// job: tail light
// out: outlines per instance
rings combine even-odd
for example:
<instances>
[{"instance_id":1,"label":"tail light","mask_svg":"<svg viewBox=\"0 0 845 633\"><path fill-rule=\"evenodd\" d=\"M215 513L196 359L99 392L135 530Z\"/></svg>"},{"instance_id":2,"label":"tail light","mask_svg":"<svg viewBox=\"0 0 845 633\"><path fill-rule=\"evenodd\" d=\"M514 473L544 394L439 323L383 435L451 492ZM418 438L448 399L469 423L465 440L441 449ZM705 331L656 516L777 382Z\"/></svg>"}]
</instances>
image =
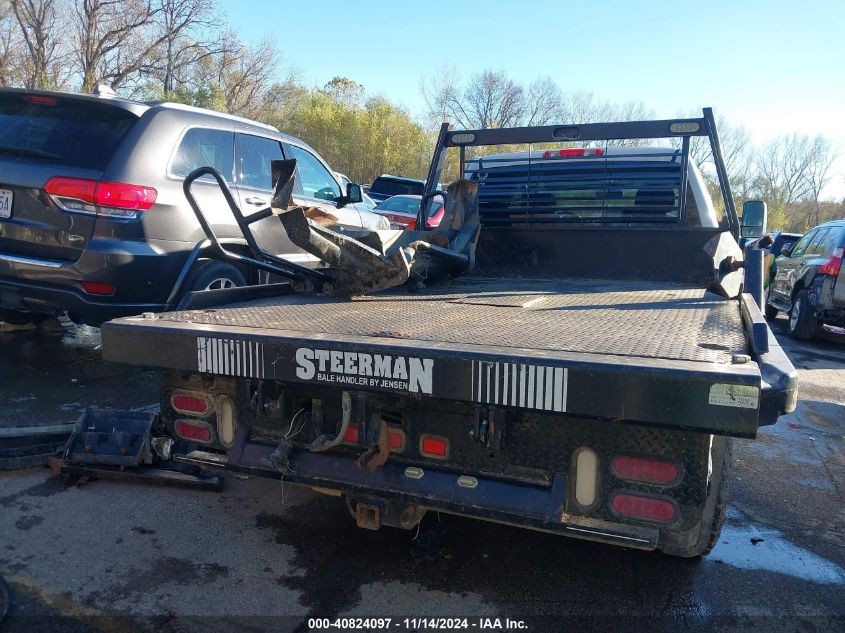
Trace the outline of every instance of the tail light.
<instances>
[{"instance_id":1,"label":"tail light","mask_svg":"<svg viewBox=\"0 0 845 633\"><path fill-rule=\"evenodd\" d=\"M405 432L399 429L388 427L388 442L391 452L403 452L405 448ZM344 443L356 445L359 443L359 434L358 427L354 425L350 425L344 435Z\"/></svg>"},{"instance_id":2,"label":"tail light","mask_svg":"<svg viewBox=\"0 0 845 633\"><path fill-rule=\"evenodd\" d=\"M566 149L552 150L546 150L543 154L543 158L574 157L603 156L604 152L603 148L564 148Z\"/></svg>"},{"instance_id":3,"label":"tail light","mask_svg":"<svg viewBox=\"0 0 845 633\"><path fill-rule=\"evenodd\" d=\"M180 419L175 421L174 426L175 433L181 438L189 441L203 443L211 443L214 437L214 433L211 425L204 421L192 419Z\"/></svg>"},{"instance_id":4,"label":"tail light","mask_svg":"<svg viewBox=\"0 0 845 633\"><path fill-rule=\"evenodd\" d=\"M611 503L613 510L622 515L634 518L664 523L669 523L677 517L677 508L671 501L624 493L619 493L613 497Z\"/></svg>"},{"instance_id":5,"label":"tail light","mask_svg":"<svg viewBox=\"0 0 845 633\"><path fill-rule=\"evenodd\" d=\"M442 437L429 435L421 435L419 443L419 451L422 456L437 459L447 459L449 450L448 440Z\"/></svg>"},{"instance_id":6,"label":"tail light","mask_svg":"<svg viewBox=\"0 0 845 633\"><path fill-rule=\"evenodd\" d=\"M157 192L154 188L130 184L98 181L94 180L68 177L52 177L44 186L45 192L50 195L56 204L64 210L69 211L124 218L133 218L143 211L149 210L153 205L157 197Z\"/></svg>"},{"instance_id":7,"label":"tail light","mask_svg":"<svg viewBox=\"0 0 845 633\"><path fill-rule=\"evenodd\" d=\"M628 456L616 456L612 462L612 470L615 476L628 480L665 485L676 483L680 478L680 470L676 465L668 461Z\"/></svg>"},{"instance_id":8,"label":"tail light","mask_svg":"<svg viewBox=\"0 0 845 633\"><path fill-rule=\"evenodd\" d=\"M209 401L206 397L200 395L176 392L172 394L170 398L171 407L178 413L202 416L207 415L211 409Z\"/></svg>"},{"instance_id":9,"label":"tail light","mask_svg":"<svg viewBox=\"0 0 845 633\"><path fill-rule=\"evenodd\" d=\"M842 267L843 259L845 256L845 248L836 248L833 252L827 262L818 269L818 273L833 276L838 276Z\"/></svg>"},{"instance_id":10,"label":"tail light","mask_svg":"<svg viewBox=\"0 0 845 633\"><path fill-rule=\"evenodd\" d=\"M84 291L88 294L102 296L111 296L115 294L116 288L111 284L102 282L88 281L82 281L81 285Z\"/></svg>"}]
</instances>

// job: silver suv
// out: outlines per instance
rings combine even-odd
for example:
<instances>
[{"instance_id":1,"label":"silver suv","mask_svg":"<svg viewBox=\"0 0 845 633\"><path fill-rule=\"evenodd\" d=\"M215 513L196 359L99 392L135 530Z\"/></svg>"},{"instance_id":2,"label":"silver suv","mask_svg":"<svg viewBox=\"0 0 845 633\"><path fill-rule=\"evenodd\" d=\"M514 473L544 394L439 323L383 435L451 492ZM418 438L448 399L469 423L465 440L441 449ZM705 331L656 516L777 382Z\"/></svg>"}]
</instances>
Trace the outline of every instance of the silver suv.
<instances>
[{"instance_id":1,"label":"silver suv","mask_svg":"<svg viewBox=\"0 0 845 633\"><path fill-rule=\"evenodd\" d=\"M223 174L245 213L266 205L272 193L271 160L295 157L297 168L294 202L323 208L338 219L337 230L388 229L386 218L368 211L363 204L345 204L341 184L325 161L305 143L268 126L250 120L179 104L138 102L87 95L0 88L0 311L37 315L66 313L76 322L96 325L118 316L168 309L187 291L255 282L248 270L191 253L205 237L182 191L184 177L197 167L212 165ZM244 241L217 185L209 178L195 182L194 193L217 235L227 239L229 249L247 252ZM315 266L318 262L291 243L277 218L271 217L252 226L260 247L294 261Z\"/></svg>"}]
</instances>

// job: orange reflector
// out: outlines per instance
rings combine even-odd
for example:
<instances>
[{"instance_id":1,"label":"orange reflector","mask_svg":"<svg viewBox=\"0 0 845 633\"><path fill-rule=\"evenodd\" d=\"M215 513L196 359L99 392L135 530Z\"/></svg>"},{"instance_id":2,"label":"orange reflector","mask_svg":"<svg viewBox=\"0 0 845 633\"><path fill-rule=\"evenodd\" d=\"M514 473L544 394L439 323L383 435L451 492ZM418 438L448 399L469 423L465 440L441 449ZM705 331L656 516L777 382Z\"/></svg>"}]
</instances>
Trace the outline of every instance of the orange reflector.
<instances>
[{"instance_id":1,"label":"orange reflector","mask_svg":"<svg viewBox=\"0 0 845 633\"><path fill-rule=\"evenodd\" d=\"M210 411L210 406L208 400L204 397L190 394L180 393L175 393L171 395L170 401L172 408L178 412L183 413L195 414L202 416L206 415Z\"/></svg>"},{"instance_id":2,"label":"orange reflector","mask_svg":"<svg viewBox=\"0 0 845 633\"><path fill-rule=\"evenodd\" d=\"M620 514L631 517L665 523L670 522L676 517L676 509L674 504L670 501L622 493L614 496L611 503L614 510Z\"/></svg>"},{"instance_id":3,"label":"orange reflector","mask_svg":"<svg viewBox=\"0 0 845 633\"><path fill-rule=\"evenodd\" d=\"M389 445L391 451L396 452L400 452L404 451L405 443L405 436L403 431L391 428L388 433Z\"/></svg>"},{"instance_id":4,"label":"orange reflector","mask_svg":"<svg viewBox=\"0 0 845 633\"><path fill-rule=\"evenodd\" d=\"M444 438L435 436L423 435L420 439L420 451L421 455L428 457L440 459L445 459L448 455L448 441Z\"/></svg>"},{"instance_id":5,"label":"orange reflector","mask_svg":"<svg viewBox=\"0 0 845 633\"><path fill-rule=\"evenodd\" d=\"M649 483L664 484L674 483L679 479L680 471L676 465L667 461L625 456L618 456L613 459L612 468L615 475L621 478Z\"/></svg>"},{"instance_id":6,"label":"orange reflector","mask_svg":"<svg viewBox=\"0 0 845 633\"><path fill-rule=\"evenodd\" d=\"M197 420L176 420L174 424L174 429L177 435L184 439L204 443L208 443L212 442L213 436L213 432L211 426L204 422Z\"/></svg>"}]
</instances>

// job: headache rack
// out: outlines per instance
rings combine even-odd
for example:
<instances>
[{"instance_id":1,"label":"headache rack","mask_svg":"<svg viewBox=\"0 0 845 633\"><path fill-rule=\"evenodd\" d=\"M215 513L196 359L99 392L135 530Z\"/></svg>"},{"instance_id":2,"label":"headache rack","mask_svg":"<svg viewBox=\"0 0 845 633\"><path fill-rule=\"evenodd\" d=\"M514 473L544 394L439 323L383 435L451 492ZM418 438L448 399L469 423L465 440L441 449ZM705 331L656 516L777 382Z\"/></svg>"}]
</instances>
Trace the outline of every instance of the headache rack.
<instances>
[{"instance_id":1,"label":"headache rack","mask_svg":"<svg viewBox=\"0 0 845 633\"><path fill-rule=\"evenodd\" d=\"M739 239L739 221L730 189L712 109L704 108L702 118L473 130L451 130L448 122L442 125L429 172L417 223L427 217L450 147L458 148L460 176L479 181L479 212L482 226L542 226L554 223L617 224L634 223L682 223L686 217L690 145L692 137L708 137L725 207L728 226L735 238ZM535 149L491 158L467 156L467 148L484 146L525 145L575 142L589 147L572 151ZM636 148L624 151L614 148L588 146L597 142L620 139L680 139L680 149Z\"/></svg>"}]
</instances>

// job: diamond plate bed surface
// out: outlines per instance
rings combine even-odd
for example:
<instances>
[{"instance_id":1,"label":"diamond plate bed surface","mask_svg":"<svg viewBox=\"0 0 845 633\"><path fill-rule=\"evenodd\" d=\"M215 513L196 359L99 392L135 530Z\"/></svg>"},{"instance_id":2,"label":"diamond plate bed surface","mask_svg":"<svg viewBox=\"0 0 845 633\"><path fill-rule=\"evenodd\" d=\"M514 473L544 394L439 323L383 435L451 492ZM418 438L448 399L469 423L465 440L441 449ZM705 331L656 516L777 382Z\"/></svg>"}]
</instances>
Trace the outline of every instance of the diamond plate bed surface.
<instances>
[{"instance_id":1,"label":"diamond plate bed surface","mask_svg":"<svg viewBox=\"0 0 845 633\"><path fill-rule=\"evenodd\" d=\"M524 348L542 350L723 363L730 363L732 352L746 352L747 346L738 302L725 300L700 288L638 282L515 280L489 280L465 278L412 294L404 289L348 299L297 294L217 308L159 314L159 320L260 329L298 332L417 340L421 342Z\"/></svg>"}]
</instances>

